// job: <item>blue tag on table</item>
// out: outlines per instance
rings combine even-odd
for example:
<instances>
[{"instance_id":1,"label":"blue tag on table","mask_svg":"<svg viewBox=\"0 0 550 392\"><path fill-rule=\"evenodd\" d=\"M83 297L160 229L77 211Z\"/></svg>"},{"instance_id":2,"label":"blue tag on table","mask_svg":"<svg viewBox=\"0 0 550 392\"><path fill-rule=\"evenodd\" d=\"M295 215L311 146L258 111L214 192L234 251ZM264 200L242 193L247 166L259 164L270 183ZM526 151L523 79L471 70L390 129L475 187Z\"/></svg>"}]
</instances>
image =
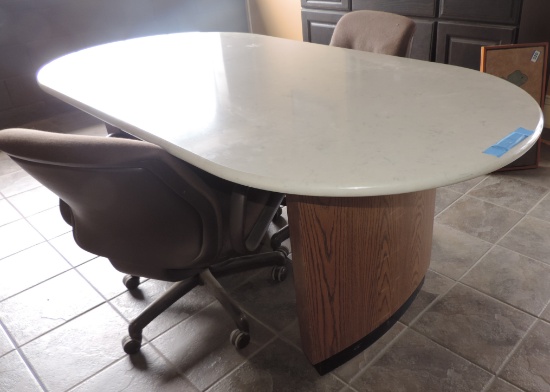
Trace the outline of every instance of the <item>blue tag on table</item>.
<instances>
[{"instance_id":1,"label":"blue tag on table","mask_svg":"<svg viewBox=\"0 0 550 392\"><path fill-rule=\"evenodd\" d=\"M533 134L534 132L521 127L520 127L501 140L497 143L485 150L483 153L496 156L497 157L501 157L513 147L525 139Z\"/></svg>"}]
</instances>

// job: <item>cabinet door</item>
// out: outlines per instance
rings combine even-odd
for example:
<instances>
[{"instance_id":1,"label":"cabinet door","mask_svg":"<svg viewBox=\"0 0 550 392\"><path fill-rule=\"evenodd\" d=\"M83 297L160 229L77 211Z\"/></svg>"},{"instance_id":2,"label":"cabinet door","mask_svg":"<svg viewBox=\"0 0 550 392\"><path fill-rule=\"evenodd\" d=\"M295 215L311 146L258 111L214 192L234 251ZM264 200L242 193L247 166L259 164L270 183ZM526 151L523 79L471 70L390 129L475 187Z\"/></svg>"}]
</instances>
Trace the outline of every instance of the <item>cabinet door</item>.
<instances>
[{"instance_id":1,"label":"cabinet door","mask_svg":"<svg viewBox=\"0 0 550 392\"><path fill-rule=\"evenodd\" d=\"M432 61L432 47L433 39L435 31L435 22L430 20L414 19L416 24L416 28L413 40L409 57L411 58L428 61Z\"/></svg>"},{"instance_id":2,"label":"cabinet door","mask_svg":"<svg viewBox=\"0 0 550 392\"><path fill-rule=\"evenodd\" d=\"M329 44L336 25L339 20L346 12L339 12L308 10L302 9L302 19L303 39L305 42L309 42L323 44Z\"/></svg>"},{"instance_id":3,"label":"cabinet door","mask_svg":"<svg viewBox=\"0 0 550 392\"><path fill-rule=\"evenodd\" d=\"M351 0L301 0L301 6L304 8L315 8L329 10L337 10L350 11Z\"/></svg>"},{"instance_id":4,"label":"cabinet door","mask_svg":"<svg viewBox=\"0 0 550 392\"><path fill-rule=\"evenodd\" d=\"M514 42L516 32L516 28L512 26L498 26L476 25L463 23L439 22L437 28L436 62L439 62L479 70L480 68L481 47L491 45L509 44Z\"/></svg>"}]
</instances>

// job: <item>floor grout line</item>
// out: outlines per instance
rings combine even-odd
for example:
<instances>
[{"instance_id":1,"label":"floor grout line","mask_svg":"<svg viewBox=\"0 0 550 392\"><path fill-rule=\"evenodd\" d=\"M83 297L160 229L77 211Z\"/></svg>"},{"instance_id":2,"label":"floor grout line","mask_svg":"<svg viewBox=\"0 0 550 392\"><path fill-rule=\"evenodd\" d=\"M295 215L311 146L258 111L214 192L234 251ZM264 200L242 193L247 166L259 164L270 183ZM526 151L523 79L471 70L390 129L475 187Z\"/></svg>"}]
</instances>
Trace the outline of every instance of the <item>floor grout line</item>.
<instances>
[{"instance_id":1,"label":"floor grout line","mask_svg":"<svg viewBox=\"0 0 550 392\"><path fill-rule=\"evenodd\" d=\"M540 319L536 318L527 330L522 338L518 341L514 347L508 354L503 361L499 368L495 371L495 375L500 378L500 374L509 363L515 354L523 344L523 343L530 335L535 326L539 323ZM516 387L520 388L519 386Z\"/></svg>"},{"instance_id":2,"label":"floor grout line","mask_svg":"<svg viewBox=\"0 0 550 392\"><path fill-rule=\"evenodd\" d=\"M28 359L21 348L13 337L8 329L4 324L0 317L0 327L8 338L14 349L18 354L33 377L43 391L47 392L48 390L45 384L42 380L32 364Z\"/></svg>"}]
</instances>

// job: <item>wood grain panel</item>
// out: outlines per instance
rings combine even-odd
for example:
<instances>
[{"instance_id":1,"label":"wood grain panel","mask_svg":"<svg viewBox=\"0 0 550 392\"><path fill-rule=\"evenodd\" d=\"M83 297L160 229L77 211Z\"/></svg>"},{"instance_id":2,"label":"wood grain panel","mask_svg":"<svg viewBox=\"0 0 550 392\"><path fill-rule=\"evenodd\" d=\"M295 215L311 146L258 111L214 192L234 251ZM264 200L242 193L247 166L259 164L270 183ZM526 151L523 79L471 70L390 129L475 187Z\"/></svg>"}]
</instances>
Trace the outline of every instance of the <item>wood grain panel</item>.
<instances>
[{"instance_id":1,"label":"wood grain panel","mask_svg":"<svg viewBox=\"0 0 550 392\"><path fill-rule=\"evenodd\" d=\"M436 55L435 60L439 62L463 67L478 70L480 66L481 47L485 46L509 44L513 42L515 38L516 28L512 26L501 26L477 25L468 23L446 22L438 22L437 33Z\"/></svg>"},{"instance_id":2,"label":"wood grain panel","mask_svg":"<svg viewBox=\"0 0 550 392\"><path fill-rule=\"evenodd\" d=\"M440 0L439 17L456 20L468 20L472 21L500 23L507 24L517 24L519 20L522 0L486 0L482 1L478 0Z\"/></svg>"},{"instance_id":3,"label":"wood grain panel","mask_svg":"<svg viewBox=\"0 0 550 392\"><path fill-rule=\"evenodd\" d=\"M293 261L301 335L304 351L312 363L316 364L353 345L388 319L409 297L420 283L426 272L430 259L435 199L435 189L407 194L358 198L328 198L288 195L287 201L293 251Z\"/></svg>"},{"instance_id":4,"label":"wood grain panel","mask_svg":"<svg viewBox=\"0 0 550 392\"><path fill-rule=\"evenodd\" d=\"M432 20L428 20L413 18L416 25L416 29L412 43L409 57L411 58L428 61L432 61L432 54L433 50L432 45L435 32L435 22Z\"/></svg>"}]
</instances>

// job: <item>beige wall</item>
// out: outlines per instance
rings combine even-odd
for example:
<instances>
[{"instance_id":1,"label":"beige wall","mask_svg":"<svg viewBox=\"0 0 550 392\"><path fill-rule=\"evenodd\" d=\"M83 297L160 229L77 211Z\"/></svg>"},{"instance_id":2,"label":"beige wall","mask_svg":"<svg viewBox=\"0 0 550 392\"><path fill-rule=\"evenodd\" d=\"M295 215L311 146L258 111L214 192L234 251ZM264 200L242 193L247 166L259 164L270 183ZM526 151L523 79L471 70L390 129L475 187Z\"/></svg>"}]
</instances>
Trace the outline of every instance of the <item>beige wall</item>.
<instances>
[{"instance_id":1,"label":"beige wall","mask_svg":"<svg viewBox=\"0 0 550 392\"><path fill-rule=\"evenodd\" d=\"M300 0L248 0L251 30L254 33L297 40L302 41L301 10Z\"/></svg>"}]
</instances>

